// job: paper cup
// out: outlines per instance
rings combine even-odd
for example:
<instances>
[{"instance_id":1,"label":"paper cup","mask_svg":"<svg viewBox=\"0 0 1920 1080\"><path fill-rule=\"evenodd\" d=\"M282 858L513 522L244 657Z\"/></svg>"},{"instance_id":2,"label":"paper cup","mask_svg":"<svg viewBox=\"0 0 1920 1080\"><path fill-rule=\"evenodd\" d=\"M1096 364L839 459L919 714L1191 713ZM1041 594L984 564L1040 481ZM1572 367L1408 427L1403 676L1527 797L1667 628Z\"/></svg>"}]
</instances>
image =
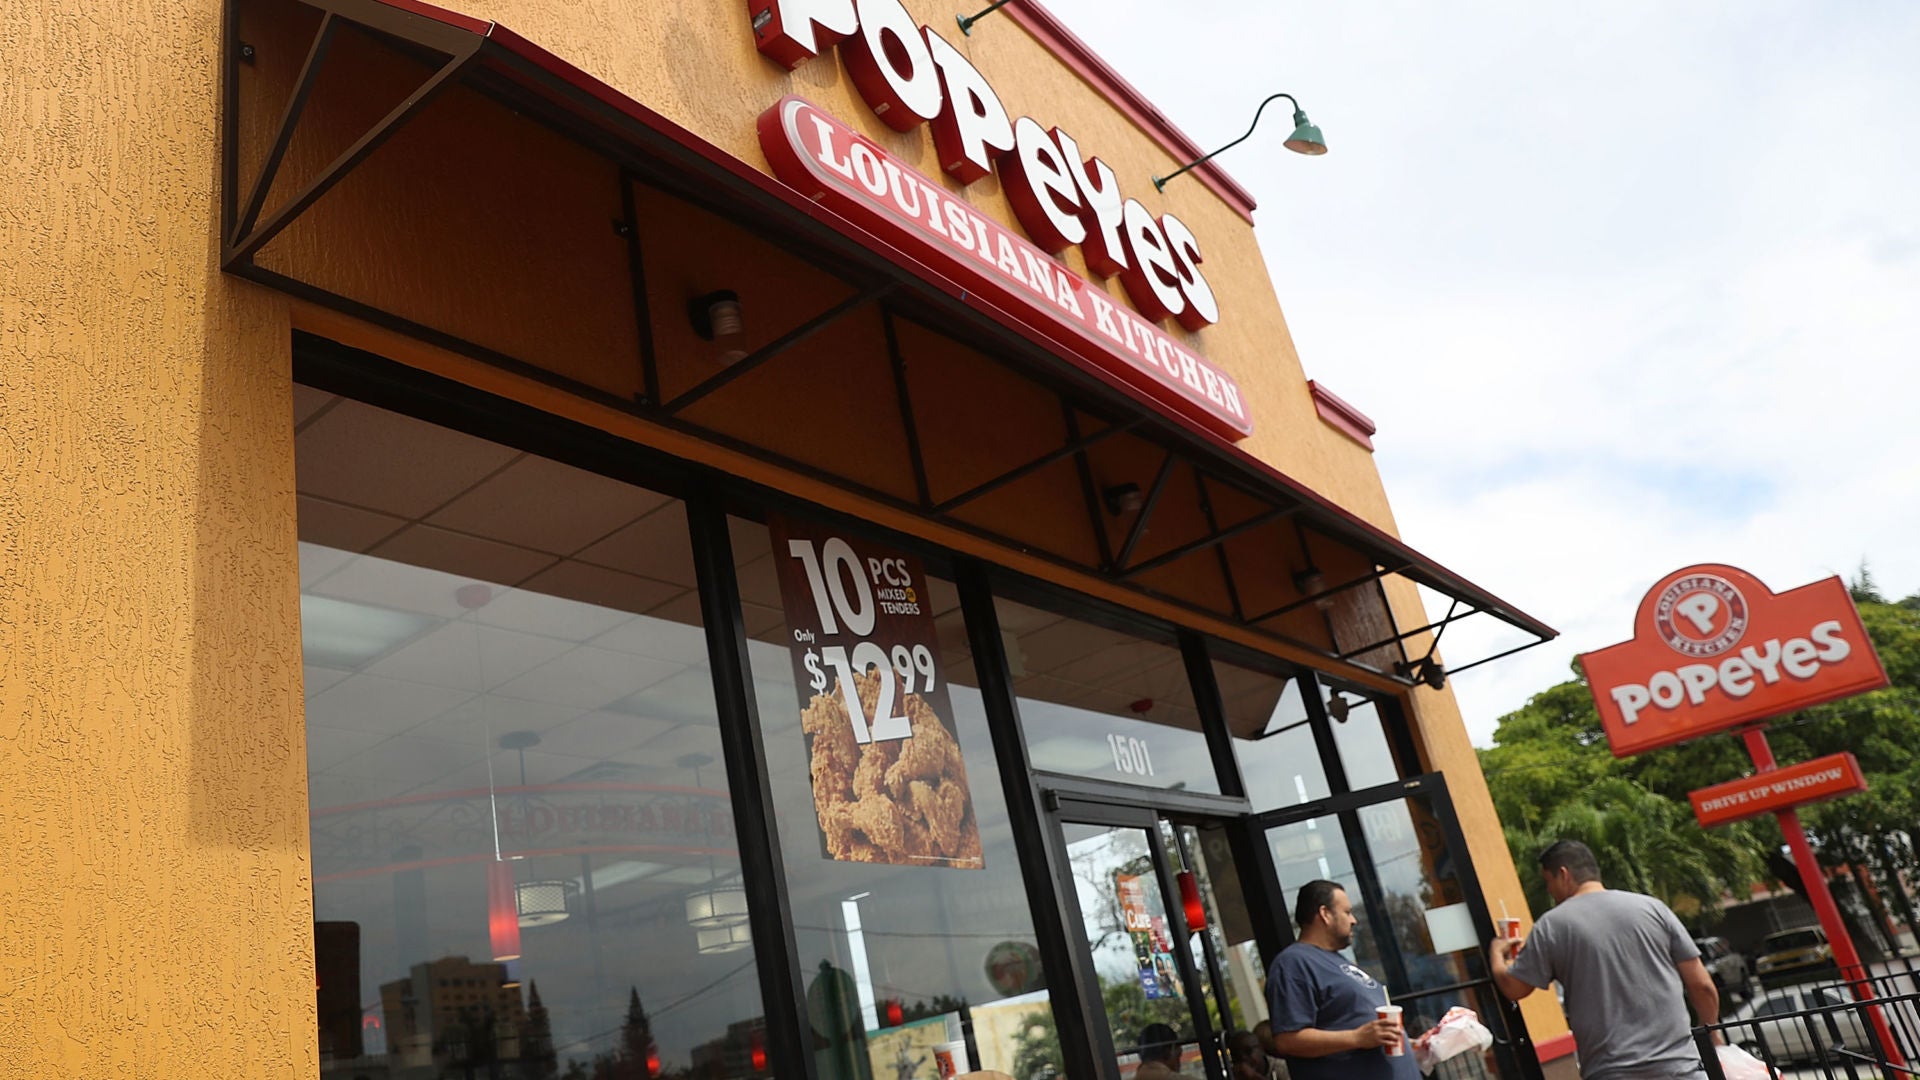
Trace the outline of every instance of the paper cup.
<instances>
[{"instance_id":1,"label":"paper cup","mask_svg":"<svg viewBox=\"0 0 1920 1080\"><path fill-rule=\"evenodd\" d=\"M1378 1019L1393 1021L1396 1027L1400 1028L1399 1037L1393 1045L1382 1049L1387 1056L1404 1056L1406 1043L1402 1015L1402 1007L1388 1004L1375 1007Z\"/></svg>"},{"instance_id":2,"label":"paper cup","mask_svg":"<svg viewBox=\"0 0 1920 1080\"><path fill-rule=\"evenodd\" d=\"M948 1080L962 1073L972 1071L964 1040L937 1044L933 1050L938 1077L942 1080Z\"/></svg>"},{"instance_id":3,"label":"paper cup","mask_svg":"<svg viewBox=\"0 0 1920 1080\"><path fill-rule=\"evenodd\" d=\"M1499 920L1500 936L1504 939L1517 941L1520 937L1520 930L1521 920L1516 917L1504 917Z\"/></svg>"}]
</instances>

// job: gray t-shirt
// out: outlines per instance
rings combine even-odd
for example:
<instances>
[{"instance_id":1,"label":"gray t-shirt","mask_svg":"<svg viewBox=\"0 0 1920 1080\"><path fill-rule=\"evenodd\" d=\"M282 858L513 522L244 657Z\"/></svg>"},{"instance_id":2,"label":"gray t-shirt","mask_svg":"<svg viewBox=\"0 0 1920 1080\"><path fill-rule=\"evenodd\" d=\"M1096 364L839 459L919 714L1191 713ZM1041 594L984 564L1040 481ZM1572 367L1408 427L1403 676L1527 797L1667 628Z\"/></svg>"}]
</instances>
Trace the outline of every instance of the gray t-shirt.
<instances>
[{"instance_id":1,"label":"gray t-shirt","mask_svg":"<svg viewBox=\"0 0 1920 1080\"><path fill-rule=\"evenodd\" d=\"M1700 955L1675 915L1657 899L1633 892L1607 890L1568 897L1536 922L1510 972L1514 977L1541 990L1557 979L1565 993L1565 1009L1575 1038L1583 1080L1632 1080L1704 1076L1700 1058L1692 1038L1686 996L1676 966Z\"/></svg>"}]
</instances>

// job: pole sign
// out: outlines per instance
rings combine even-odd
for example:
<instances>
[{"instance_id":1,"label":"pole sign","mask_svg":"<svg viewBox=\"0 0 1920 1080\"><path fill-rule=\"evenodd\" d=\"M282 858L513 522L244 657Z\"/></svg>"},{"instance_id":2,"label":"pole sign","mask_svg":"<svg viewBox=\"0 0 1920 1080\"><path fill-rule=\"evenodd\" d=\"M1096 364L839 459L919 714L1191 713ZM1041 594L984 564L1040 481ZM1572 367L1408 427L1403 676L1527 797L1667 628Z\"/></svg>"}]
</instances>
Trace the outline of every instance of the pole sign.
<instances>
[{"instance_id":1,"label":"pole sign","mask_svg":"<svg viewBox=\"0 0 1920 1080\"><path fill-rule=\"evenodd\" d=\"M1701 564L1667 575L1646 594L1638 609L1633 640L1580 656L1612 753L1626 757L1890 685L1845 585L1838 576L1777 594L1747 572L1722 564Z\"/></svg>"},{"instance_id":2,"label":"pole sign","mask_svg":"<svg viewBox=\"0 0 1920 1080\"><path fill-rule=\"evenodd\" d=\"M1853 753L1839 753L1767 771L1742 779L1688 792L1697 819L1704 829L1762 814L1865 791L1869 787Z\"/></svg>"},{"instance_id":3,"label":"pole sign","mask_svg":"<svg viewBox=\"0 0 1920 1080\"><path fill-rule=\"evenodd\" d=\"M806 747L822 854L830 860L979 869L985 862L961 749L956 737L924 568L918 559L808 522L770 515L778 579L789 635L788 644Z\"/></svg>"},{"instance_id":4,"label":"pole sign","mask_svg":"<svg viewBox=\"0 0 1920 1080\"><path fill-rule=\"evenodd\" d=\"M1252 424L1236 381L1169 335L1111 299L1107 292L1073 273L1034 244L983 216L972 204L883 150L879 145L801 97L787 97L767 111L758 124L761 145L778 178L837 213L940 266L970 291L990 298L1000 306L1039 314L1045 322L1066 332L1061 341L1112 378L1229 438L1251 434Z\"/></svg>"}]
</instances>

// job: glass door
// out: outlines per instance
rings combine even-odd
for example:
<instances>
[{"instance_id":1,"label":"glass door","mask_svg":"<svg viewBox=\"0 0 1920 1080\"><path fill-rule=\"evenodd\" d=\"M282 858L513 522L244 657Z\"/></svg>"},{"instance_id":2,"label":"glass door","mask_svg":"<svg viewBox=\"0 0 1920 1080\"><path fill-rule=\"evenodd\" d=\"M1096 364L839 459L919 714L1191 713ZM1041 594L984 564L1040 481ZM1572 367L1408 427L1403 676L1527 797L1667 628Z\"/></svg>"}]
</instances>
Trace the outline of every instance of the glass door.
<instances>
[{"instance_id":1,"label":"glass door","mask_svg":"<svg viewBox=\"0 0 1920 1080\"><path fill-rule=\"evenodd\" d=\"M1487 968L1486 948L1494 928L1472 870L1442 776L1430 774L1259 816L1254 821L1271 856L1284 910L1291 912L1296 890L1310 880L1330 880L1345 887L1359 919L1348 959L1388 987L1394 1002L1405 1007L1406 1030L1417 1037L1456 1005L1472 1009L1496 1036L1496 1046L1485 1055L1465 1054L1442 1064L1434 1076L1522 1078L1539 1075L1515 1007L1496 991Z\"/></svg>"},{"instance_id":2,"label":"glass door","mask_svg":"<svg viewBox=\"0 0 1920 1080\"><path fill-rule=\"evenodd\" d=\"M1149 1060L1164 1061L1178 1073L1195 1080L1225 1080L1217 1033L1230 1018L1221 1015L1222 990L1213 959L1196 959L1195 946L1205 934L1190 934L1178 874L1185 865L1180 832L1149 808L1063 800L1056 818L1082 919L1079 931L1080 963L1090 971L1084 985L1098 990L1115 1075L1128 1080Z\"/></svg>"}]
</instances>

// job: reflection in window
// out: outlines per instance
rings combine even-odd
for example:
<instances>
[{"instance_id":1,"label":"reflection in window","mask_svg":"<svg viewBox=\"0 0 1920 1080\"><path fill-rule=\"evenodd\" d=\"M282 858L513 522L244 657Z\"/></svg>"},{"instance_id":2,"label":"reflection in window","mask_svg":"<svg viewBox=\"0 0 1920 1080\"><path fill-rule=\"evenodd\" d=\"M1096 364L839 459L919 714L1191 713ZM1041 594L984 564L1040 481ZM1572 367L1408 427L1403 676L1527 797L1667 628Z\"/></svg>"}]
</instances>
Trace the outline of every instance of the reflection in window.
<instances>
[{"instance_id":1,"label":"reflection in window","mask_svg":"<svg viewBox=\"0 0 1920 1080\"><path fill-rule=\"evenodd\" d=\"M1146 640L1003 599L995 599L1022 725L1034 769L1112 781L1215 794L1220 788L1180 651L1173 646Z\"/></svg>"},{"instance_id":2,"label":"reflection in window","mask_svg":"<svg viewBox=\"0 0 1920 1080\"><path fill-rule=\"evenodd\" d=\"M937 577L924 583L955 726L950 734L918 728L911 741L930 737L959 751L949 778L962 777L978 839L956 857L914 860L915 837L892 832L932 818L909 783L889 786L885 760L868 761L881 742L868 743L841 762L825 759L803 723L771 534L764 525L730 520L743 604L748 613L750 659L789 895L808 1023L816 1038L816 1063L821 1080L935 1075L933 1055L940 1044L961 1043L968 1058L956 1070L989 1069L1029 1078L1061 1059L1030 912L981 697L977 688L956 591ZM853 823L850 847L824 835L816 793L830 811L878 815ZM877 768L858 777L863 761Z\"/></svg>"},{"instance_id":3,"label":"reflection in window","mask_svg":"<svg viewBox=\"0 0 1920 1080\"><path fill-rule=\"evenodd\" d=\"M1238 765L1253 811L1262 812L1325 798L1330 792L1297 677L1282 677L1216 661L1213 666Z\"/></svg>"},{"instance_id":4,"label":"reflection in window","mask_svg":"<svg viewBox=\"0 0 1920 1080\"><path fill-rule=\"evenodd\" d=\"M1349 789L1356 791L1402 779L1385 731L1380 707L1375 701L1350 692L1337 692L1329 696L1330 726ZM1334 705L1333 696L1341 699L1343 705Z\"/></svg>"},{"instance_id":5,"label":"reflection in window","mask_svg":"<svg viewBox=\"0 0 1920 1080\"><path fill-rule=\"evenodd\" d=\"M768 1076L759 990L684 515L677 501L369 406L302 389L296 398L302 606L322 1076Z\"/></svg>"}]
</instances>

